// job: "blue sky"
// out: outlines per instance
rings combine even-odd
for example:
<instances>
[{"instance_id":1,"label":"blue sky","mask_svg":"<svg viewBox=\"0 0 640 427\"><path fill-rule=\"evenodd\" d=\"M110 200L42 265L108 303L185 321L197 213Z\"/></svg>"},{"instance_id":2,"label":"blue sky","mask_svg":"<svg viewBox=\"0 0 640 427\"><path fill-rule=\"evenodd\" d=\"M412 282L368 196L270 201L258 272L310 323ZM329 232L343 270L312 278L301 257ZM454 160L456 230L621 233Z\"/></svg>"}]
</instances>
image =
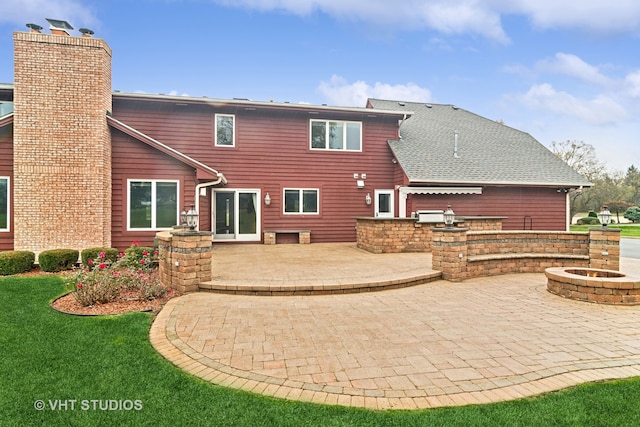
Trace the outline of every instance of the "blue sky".
<instances>
[{"instance_id":1,"label":"blue sky","mask_svg":"<svg viewBox=\"0 0 640 427\"><path fill-rule=\"evenodd\" d=\"M33 22L49 29L45 18L65 19L76 29L88 27L113 48L113 89L121 91L295 102L364 107L367 97L452 104L527 132L549 147L552 141L578 140L591 144L610 171L624 171L632 164L640 167L640 2L633 0L401 0L4 0L0 5L0 82L13 82L12 31L28 31L24 24Z\"/></svg>"}]
</instances>

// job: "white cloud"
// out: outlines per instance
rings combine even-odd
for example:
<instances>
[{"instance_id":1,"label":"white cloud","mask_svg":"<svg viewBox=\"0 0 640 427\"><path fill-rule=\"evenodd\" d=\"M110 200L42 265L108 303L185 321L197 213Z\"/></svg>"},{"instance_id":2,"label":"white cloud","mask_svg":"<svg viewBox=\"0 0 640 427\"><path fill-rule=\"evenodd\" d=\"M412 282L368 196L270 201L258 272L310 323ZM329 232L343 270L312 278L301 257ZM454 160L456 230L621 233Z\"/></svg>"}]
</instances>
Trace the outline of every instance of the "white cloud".
<instances>
[{"instance_id":1,"label":"white cloud","mask_svg":"<svg viewBox=\"0 0 640 427\"><path fill-rule=\"evenodd\" d=\"M373 86L364 81L358 81L353 83L349 83L343 78L334 74L328 82L322 81L317 90L327 99L328 103L335 105L348 106L364 107L368 98L376 98L392 100L398 100L418 102L427 102L431 101L431 93L429 89L420 87L414 83L410 83L399 85L392 85L384 83L376 82Z\"/></svg>"},{"instance_id":2,"label":"white cloud","mask_svg":"<svg viewBox=\"0 0 640 427\"><path fill-rule=\"evenodd\" d=\"M92 26L97 24L98 20L90 8L84 5L82 1L74 0L2 0L0 3L0 22L4 22L24 25L28 23L36 23L48 29L48 26L44 18L50 18L68 21L75 28L79 28L83 26Z\"/></svg>"},{"instance_id":3,"label":"white cloud","mask_svg":"<svg viewBox=\"0 0 640 427\"><path fill-rule=\"evenodd\" d=\"M553 59L546 59L538 62L536 68L541 71L567 75L578 79L588 83L592 83L603 86L608 86L614 84L613 80L602 74L597 67L589 64L584 61L576 55L558 52Z\"/></svg>"},{"instance_id":4,"label":"white cloud","mask_svg":"<svg viewBox=\"0 0 640 427\"><path fill-rule=\"evenodd\" d=\"M542 29L557 28L568 28L601 33L609 33L640 32L640 3L636 0L619 0L606 2L601 0L446 0L404 0L400 1L380 0L212 0L219 4L231 7L239 7L263 11L281 11L299 15L308 15L318 11L339 19L385 26L401 30L431 29L447 35L475 34L500 43L509 43L509 37L505 32L501 21L502 17L511 15L524 16L535 26Z\"/></svg>"},{"instance_id":5,"label":"white cloud","mask_svg":"<svg viewBox=\"0 0 640 427\"><path fill-rule=\"evenodd\" d=\"M625 82L628 88L628 94L634 97L640 97L640 70L631 73L626 77Z\"/></svg>"},{"instance_id":6,"label":"white cloud","mask_svg":"<svg viewBox=\"0 0 640 427\"><path fill-rule=\"evenodd\" d=\"M563 91L556 91L551 84L546 83L532 86L527 93L519 97L520 101L530 108L541 111L546 111L560 115L578 118L582 121L592 125L609 125L618 123L625 120L628 116L624 108L609 96L603 95L599 95L592 99L581 99Z\"/></svg>"}]
</instances>

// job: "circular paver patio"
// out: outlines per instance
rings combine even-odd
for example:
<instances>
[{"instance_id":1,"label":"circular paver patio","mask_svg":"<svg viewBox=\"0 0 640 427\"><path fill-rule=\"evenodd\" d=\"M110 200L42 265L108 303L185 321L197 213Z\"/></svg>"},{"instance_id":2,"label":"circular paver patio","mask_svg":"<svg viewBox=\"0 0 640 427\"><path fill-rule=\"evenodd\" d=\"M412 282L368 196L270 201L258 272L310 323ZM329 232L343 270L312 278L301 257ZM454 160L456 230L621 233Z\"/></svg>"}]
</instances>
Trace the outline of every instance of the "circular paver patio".
<instances>
[{"instance_id":1,"label":"circular paver patio","mask_svg":"<svg viewBox=\"0 0 640 427\"><path fill-rule=\"evenodd\" d=\"M377 409L398 408L406 409L493 402L535 395L590 381L640 376L640 307L615 307L567 300L548 293L544 274L518 274L475 279L459 283L440 281L414 287L367 294L278 297L242 296L207 293L190 294L170 301L156 318L150 333L152 344L161 354L184 370L214 383L283 398Z\"/></svg>"}]
</instances>

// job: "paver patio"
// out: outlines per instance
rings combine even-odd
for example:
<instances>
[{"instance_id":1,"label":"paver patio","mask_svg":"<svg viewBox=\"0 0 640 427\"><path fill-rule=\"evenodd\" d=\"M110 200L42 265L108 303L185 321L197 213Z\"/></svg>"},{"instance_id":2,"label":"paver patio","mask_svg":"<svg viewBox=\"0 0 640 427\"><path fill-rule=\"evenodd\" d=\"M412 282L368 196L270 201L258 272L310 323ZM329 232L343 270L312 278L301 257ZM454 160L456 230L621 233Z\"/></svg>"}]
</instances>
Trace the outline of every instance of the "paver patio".
<instances>
[{"instance_id":1,"label":"paver patio","mask_svg":"<svg viewBox=\"0 0 640 427\"><path fill-rule=\"evenodd\" d=\"M162 355L186 371L213 383L282 398L377 409L398 408L409 409L494 402L535 395L590 381L638 376L640 371L640 307L609 306L566 300L547 292L545 274L516 274L475 279L457 283L441 281L406 288L359 294L294 296L243 296L200 292L171 300L158 315L150 331L151 342ZM370 269L365 269L359 264L351 270L338 268L347 276L391 263L397 266L414 263L414 254L370 255ZM268 259L235 266L236 270L250 281L252 268L258 281L262 262L274 263L279 257ZM310 277L321 276L328 265L310 259L305 268ZM636 275L640 272L640 260L622 259L622 271ZM335 251L348 254L346 245L336 245ZM304 251L295 245L278 251Z\"/></svg>"}]
</instances>

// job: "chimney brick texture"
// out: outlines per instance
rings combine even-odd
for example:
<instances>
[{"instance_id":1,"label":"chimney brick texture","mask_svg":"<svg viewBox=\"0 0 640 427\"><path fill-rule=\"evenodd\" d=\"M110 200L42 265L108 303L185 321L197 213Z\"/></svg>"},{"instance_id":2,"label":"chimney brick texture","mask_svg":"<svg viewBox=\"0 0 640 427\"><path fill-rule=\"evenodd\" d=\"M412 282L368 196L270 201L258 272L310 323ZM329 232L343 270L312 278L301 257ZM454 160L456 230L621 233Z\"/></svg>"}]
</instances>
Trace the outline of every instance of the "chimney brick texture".
<instances>
[{"instance_id":1,"label":"chimney brick texture","mask_svg":"<svg viewBox=\"0 0 640 427\"><path fill-rule=\"evenodd\" d=\"M106 116L112 109L111 86L111 67L112 51L102 39L20 32L13 34L14 44L14 208L14 246L16 250L30 250L37 254L46 249L67 248L80 250L92 247L111 245L111 141Z\"/></svg>"}]
</instances>

